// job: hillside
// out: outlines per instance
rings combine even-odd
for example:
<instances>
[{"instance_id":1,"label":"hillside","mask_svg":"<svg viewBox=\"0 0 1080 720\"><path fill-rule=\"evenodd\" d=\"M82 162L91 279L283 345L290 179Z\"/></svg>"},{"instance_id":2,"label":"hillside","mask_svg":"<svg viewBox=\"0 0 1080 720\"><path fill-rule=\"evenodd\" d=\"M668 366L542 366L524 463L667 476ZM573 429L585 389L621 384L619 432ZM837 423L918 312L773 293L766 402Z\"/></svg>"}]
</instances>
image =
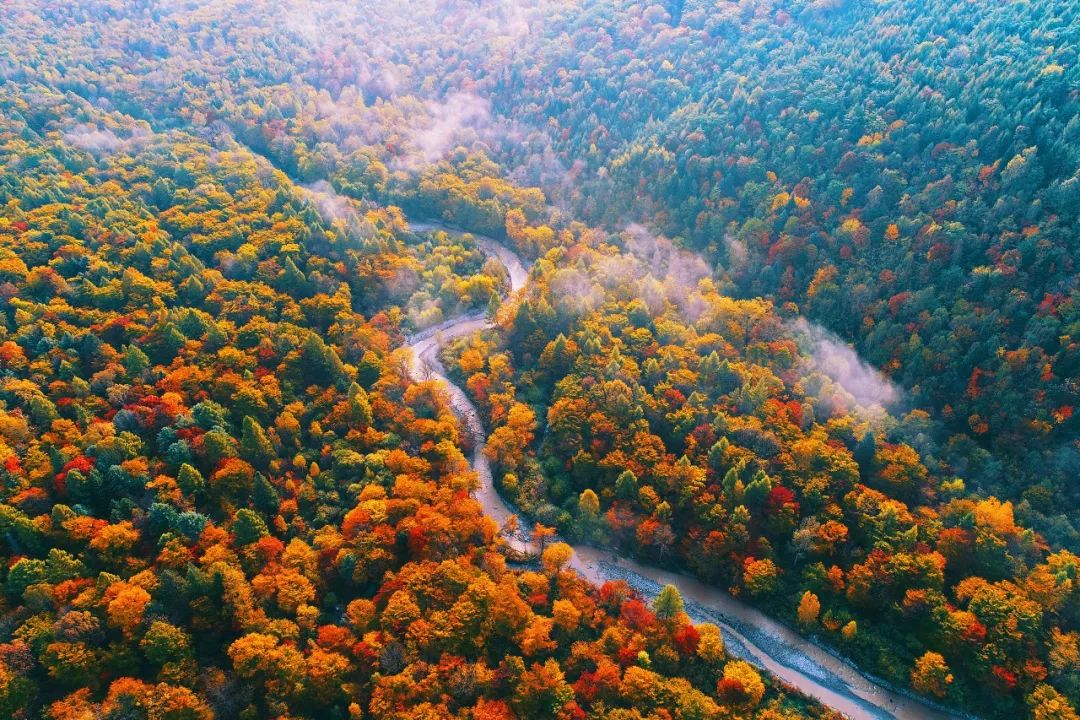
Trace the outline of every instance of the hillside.
<instances>
[{"instance_id":1,"label":"hillside","mask_svg":"<svg viewBox=\"0 0 1080 720\"><path fill-rule=\"evenodd\" d=\"M12 0L0 8L0 682L0 715L25 720L285 718L832 718L853 691L799 655L819 650L882 696L854 706L882 716L1074 719L1080 702L1080 267L1080 20L1078 3L771 0L638 2L455 0L390 1ZM673 585L652 588L612 572L619 560L677 571L780 628L755 657L721 612L713 623Z\"/></svg>"}]
</instances>

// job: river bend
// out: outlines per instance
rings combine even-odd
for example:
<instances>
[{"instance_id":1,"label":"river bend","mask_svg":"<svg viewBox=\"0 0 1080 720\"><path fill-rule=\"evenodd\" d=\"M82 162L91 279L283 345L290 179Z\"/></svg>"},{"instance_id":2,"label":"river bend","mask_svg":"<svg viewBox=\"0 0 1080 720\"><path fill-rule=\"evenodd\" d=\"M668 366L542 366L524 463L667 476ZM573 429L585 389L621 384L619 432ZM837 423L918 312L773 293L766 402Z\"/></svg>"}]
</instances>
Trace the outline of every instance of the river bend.
<instances>
[{"instance_id":1,"label":"river bend","mask_svg":"<svg viewBox=\"0 0 1080 720\"><path fill-rule=\"evenodd\" d=\"M672 584L681 592L687 612L695 622L712 622L721 628L729 654L750 662L807 695L848 717L905 720L962 720L965 716L936 706L924 700L891 690L853 665L731 594L685 574L657 568L586 545L575 545L571 566L588 580L598 585L610 580L624 580L647 598L654 598L665 584ZM469 312L412 335L407 343L414 354L410 374L415 381L437 379L445 383L451 406L474 443L471 465L480 478L474 494L488 516L501 526L516 513L496 491L490 465L484 453L487 435L477 409L461 387L450 380L438 356L440 348L449 340L471 334L490 326L483 312ZM473 235L479 247L487 256L496 258L508 269L512 295L524 288L529 278L528 270L514 252L493 238ZM454 235L462 232L437 222L410 222L413 232L445 231ZM517 550L531 552L536 550L526 533L506 541Z\"/></svg>"}]
</instances>

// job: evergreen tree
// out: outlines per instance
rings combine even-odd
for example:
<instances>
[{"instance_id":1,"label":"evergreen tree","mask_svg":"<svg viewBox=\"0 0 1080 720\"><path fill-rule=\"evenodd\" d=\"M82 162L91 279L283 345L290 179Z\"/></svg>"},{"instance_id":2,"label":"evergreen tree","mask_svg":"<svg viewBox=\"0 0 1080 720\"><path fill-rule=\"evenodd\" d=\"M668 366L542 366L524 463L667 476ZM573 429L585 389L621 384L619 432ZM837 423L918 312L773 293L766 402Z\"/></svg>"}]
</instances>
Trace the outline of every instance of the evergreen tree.
<instances>
[{"instance_id":1,"label":"evergreen tree","mask_svg":"<svg viewBox=\"0 0 1080 720\"><path fill-rule=\"evenodd\" d=\"M668 584L663 588L654 601L653 606L653 610L659 619L666 621L673 619L684 610L684 602L678 590L675 586Z\"/></svg>"},{"instance_id":2,"label":"evergreen tree","mask_svg":"<svg viewBox=\"0 0 1080 720\"><path fill-rule=\"evenodd\" d=\"M251 510L245 508L237 511L232 527L233 534L237 542L242 545L248 545L258 540L269 533L267 526L261 517Z\"/></svg>"},{"instance_id":3,"label":"evergreen tree","mask_svg":"<svg viewBox=\"0 0 1080 720\"><path fill-rule=\"evenodd\" d=\"M140 378L145 371L150 367L150 359L143 351L136 346L128 344L124 350L124 365L127 376L132 379Z\"/></svg>"},{"instance_id":4,"label":"evergreen tree","mask_svg":"<svg viewBox=\"0 0 1080 720\"><path fill-rule=\"evenodd\" d=\"M242 425L242 433L240 445L241 456L250 462L255 467L265 469L272 459L277 456L272 443L263 428L255 419L249 415L244 417Z\"/></svg>"},{"instance_id":5,"label":"evergreen tree","mask_svg":"<svg viewBox=\"0 0 1080 720\"><path fill-rule=\"evenodd\" d=\"M255 477L253 491L253 503L257 510L266 515L272 515L277 513L280 505L280 497L277 491L264 474L258 472Z\"/></svg>"},{"instance_id":6,"label":"evergreen tree","mask_svg":"<svg viewBox=\"0 0 1080 720\"><path fill-rule=\"evenodd\" d=\"M615 493L618 498L625 500L636 500L638 493L638 480L635 474L631 470L627 469L622 472L616 480L615 487Z\"/></svg>"},{"instance_id":7,"label":"evergreen tree","mask_svg":"<svg viewBox=\"0 0 1080 720\"><path fill-rule=\"evenodd\" d=\"M349 391L350 405L350 415L353 422L361 426L366 427L371 425L373 420L372 411L367 394L359 384L353 383L350 387Z\"/></svg>"},{"instance_id":8,"label":"evergreen tree","mask_svg":"<svg viewBox=\"0 0 1080 720\"><path fill-rule=\"evenodd\" d=\"M184 463L180 468L177 478L177 485L187 496L195 498L201 495L206 489L206 481L200 472L190 464Z\"/></svg>"}]
</instances>

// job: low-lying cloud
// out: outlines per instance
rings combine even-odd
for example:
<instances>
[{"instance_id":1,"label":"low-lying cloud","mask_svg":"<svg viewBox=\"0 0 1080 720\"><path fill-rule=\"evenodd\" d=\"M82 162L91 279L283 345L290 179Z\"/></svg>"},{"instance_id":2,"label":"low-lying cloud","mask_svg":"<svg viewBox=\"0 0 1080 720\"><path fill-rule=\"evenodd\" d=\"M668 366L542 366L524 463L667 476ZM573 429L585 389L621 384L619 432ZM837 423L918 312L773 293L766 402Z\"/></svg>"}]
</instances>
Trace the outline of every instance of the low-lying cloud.
<instances>
[{"instance_id":1,"label":"low-lying cloud","mask_svg":"<svg viewBox=\"0 0 1080 720\"><path fill-rule=\"evenodd\" d=\"M331 225L341 225L355 236L364 237L372 237L376 232L373 225L357 211L353 201L337 192L330 183L323 179L309 185L301 186L305 194L314 204L324 221Z\"/></svg>"},{"instance_id":2,"label":"low-lying cloud","mask_svg":"<svg viewBox=\"0 0 1080 720\"><path fill-rule=\"evenodd\" d=\"M711 276L712 270L700 255L678 247L667 238L655 235L640 225L631 223L624 234L627 249L642 264L647 275L662 282L667 300L678 306L686 319L692 322L696 320L704 309L704 305L694 301L693 294L701 280ZM652 306L656 299L647 296L654 293L646 293L646 301Z\"/></svg>"},{"instance_id":3,"label":"low-lying cloud","mask_svg":"<svg viewBox=\"0 0 1080 720\"><path fill-rule=\"evenodd\" d=\"M727 234L724 237L724 243L727 251L728 263L728 270L738 271L745 267L749 258L749 252L745 243L733 235Z\"/></svg>"},{"instance_id":4,"label":"low-lying cloud","mask_svg":"<svg viewBox=\"0 0 1080 720\"><path fill-rule=\"evenodd\" d=\"M846 394L858 409L866 411L880 411L902 398L899 389L875 368L861 359L853 349L836 335L826 329L803 318L788 322L788 328L806 354L805 362L809 364L808 370L819 372L827 377ZM833 396L818 397L833 407L835 401Z\"/></svg>"},{"instance_id":5,"label":"low-lying cloud","mask_svg":"<svg viewBox=\"0 0 1080 720\"><path fill-rule=\"evenodd\" d=\"M558 309L564 312L569 311L573 314L579 315L593 310L603 302L603 292L593 281L589 276L575 268L560 268L554 272L550 281L551 295Z\"/></svg>"},{"instance_id":6,"label":"low-lying cloud","mask_svg":"<svg viewBox=\"0 0 1080 720\"><path fill-rule=\"evenodd\" d=\"M498 137L499 131L492 119L491 104L488 100L470 92L456 92L441 100L430 100L425 103L426 113L417 116L411 123L406 135L402 154L394 160L396 168L415 172L442 160L448 152L461 145L469 145L482 138Z\"/></svg>"},{"instance_id":7,"label":"low-lying cloud","mask_svg":"<svg viewBox=\"0 0 1080 720\"><path fill-rule=\"evenodd\" d=\"M468 131L479 131L489 126L491 122L491 105L489 101L474 94L462 92L453 94L441 102L429 102L430 122L426 127L418 129L413 135L413 143L428 162L440 160L452 146Z\"/></svg>"},{"instance_id":8,"label":"low-lying cloud","mask_svg":"<svg viewBox=\"0 0 1080 720\"><path fill-rule=\"evenodd\" d=\"M84 124L76 127L64 134L65 140L80 149L97 154L106 154L116 152L127 144L127 140L120 138L111 130L107 128L100 128L94 125Z\"/></svg>"}]
</instances>

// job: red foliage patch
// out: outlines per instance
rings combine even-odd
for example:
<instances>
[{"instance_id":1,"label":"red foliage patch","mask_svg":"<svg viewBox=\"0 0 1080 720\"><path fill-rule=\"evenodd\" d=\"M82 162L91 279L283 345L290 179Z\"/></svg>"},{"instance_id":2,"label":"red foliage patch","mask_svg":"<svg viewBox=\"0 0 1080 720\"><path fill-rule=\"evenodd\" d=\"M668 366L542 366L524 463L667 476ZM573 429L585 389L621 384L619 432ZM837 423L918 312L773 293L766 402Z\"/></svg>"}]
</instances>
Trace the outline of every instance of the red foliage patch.
<instances>
[{"instance_id":1,"label":"red foliage patch","mask_svg":"<svg viewBox=\"0 0 1080 720\"><path fill-rule=\"evenodd\" d=\"M794 494L791 490L781 485L776 485L770 492L766 500L766 507L771 512L775 512L780 510L789 505L794 507L797 511L799 507Z\"/></svg>"},{"instance_id":2,"label":"red foliage patch","mask_svg":"<svg viewBox=\"0 0 1080 720\"><path fill-rule=\"evenodd\" d=\"M696 653L700 640L700 633L693 625L688 624L677 630L673 637L673 641L677 650L684 656L692 656Z\"/></svg>"},{"instance_id":3,"label":"red foliage patch","mask_svg":"<svg viewBox=\"0 0 1080 720\"><path fill-rule=\"evenodd\" d=\"M655 617L651 611L646 607L644 603L637 599L629 599L624 602L620 611L620 617L629 627L635 630L644 630L653 624Z\"/></svg>"}]
</instances>

